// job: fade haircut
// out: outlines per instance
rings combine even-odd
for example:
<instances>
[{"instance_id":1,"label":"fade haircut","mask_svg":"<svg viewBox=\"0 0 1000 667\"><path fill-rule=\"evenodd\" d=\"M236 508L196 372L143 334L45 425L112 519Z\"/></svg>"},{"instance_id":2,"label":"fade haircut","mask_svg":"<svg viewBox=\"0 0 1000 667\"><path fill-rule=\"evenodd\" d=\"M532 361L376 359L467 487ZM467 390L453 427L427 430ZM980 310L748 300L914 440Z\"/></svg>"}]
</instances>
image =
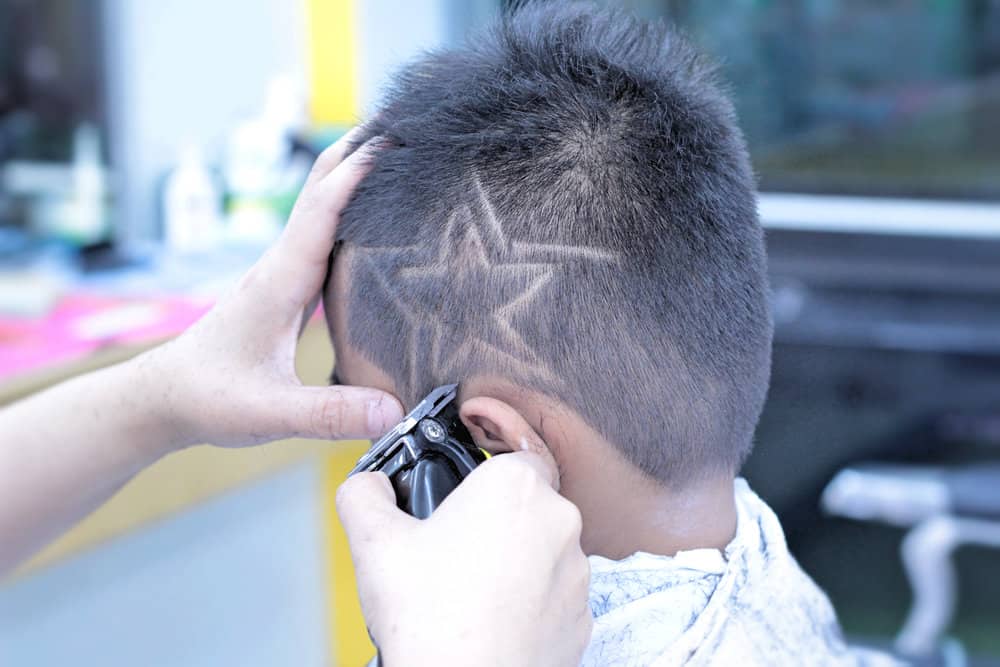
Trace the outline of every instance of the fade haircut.
<instances>
[{"instance_id":1,"label":"fade haircut","mask_svg":"<svg viewBox=\"0 0 1000 667\"><path fill-rule=\"evenodd\" d=\"M769 380L771 332L763 238L756 211L754 178L732 106L716 82L714 70L673 30L619 13L574 3L527 3L499 18L496 24L461 47L427 53L400 71L361 140L381 135L391 146L374 157L374 166L343 213L338 233L348 259L347 336L352 347L395 379L403 400L410 406L436 385L482 376L500 377L558 400L577 413L637 467L657 480L677 486L722 472L734 474L749 450Z\"/></svg>"}]
</instances>

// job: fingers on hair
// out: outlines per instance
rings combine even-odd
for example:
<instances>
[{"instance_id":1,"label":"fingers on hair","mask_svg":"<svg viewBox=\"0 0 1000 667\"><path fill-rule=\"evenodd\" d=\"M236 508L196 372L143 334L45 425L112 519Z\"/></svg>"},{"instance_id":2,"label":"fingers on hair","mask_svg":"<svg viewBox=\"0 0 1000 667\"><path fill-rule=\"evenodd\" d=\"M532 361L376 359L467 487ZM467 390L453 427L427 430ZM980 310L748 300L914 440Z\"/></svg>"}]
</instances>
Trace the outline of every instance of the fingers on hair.
<instances>
[{"instance_id":1,"label":"fingers on hair","mask_svg":"<svg viewBox=\"0 0 1000 667\"><path fill-rule=\"evenodd\" d=\"M340 164L346 156L350 154L358 139L365 132L361 126L355 126L336 141L321 152L315 161L306 182L305 188L314 183L321 180Z\"/></svg>"}]
</instances>

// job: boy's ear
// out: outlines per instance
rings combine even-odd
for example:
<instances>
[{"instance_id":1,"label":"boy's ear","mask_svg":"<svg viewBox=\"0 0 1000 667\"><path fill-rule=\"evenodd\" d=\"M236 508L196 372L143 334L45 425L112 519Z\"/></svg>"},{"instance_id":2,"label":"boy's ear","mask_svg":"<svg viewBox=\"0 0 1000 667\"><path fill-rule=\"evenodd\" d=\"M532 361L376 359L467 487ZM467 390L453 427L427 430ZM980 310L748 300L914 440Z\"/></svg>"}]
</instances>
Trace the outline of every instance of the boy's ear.
<instances>
[{"instance_id":1,"label":"boy's ear","mask_svg":"<svg viewBox=\"0 0 1000 667\"><path fill-rule=\"evenodd\" d=\"M542 438L520 414L508 404L496 399L485 397L474 397L463 402L459 410L460 417L472 436L477 446L494 454L507 452L532 451L546 460L554 475L554 488L560 489L560 468L552 452Z\"/></svg>"},{"instance_id":2,"label":"boy's ear","mask_svg":"<svg viewBox=\"0 0 1000 667\"><path fill-rule=\"evenodd\" d=\"M521 415L508 404L496 399L485 397L476 397L464 401L460 408L460 417L475 441L476 445L492 453L510 452L536 448L542 442L540 437Z\"/></svg>"}]
</instances>

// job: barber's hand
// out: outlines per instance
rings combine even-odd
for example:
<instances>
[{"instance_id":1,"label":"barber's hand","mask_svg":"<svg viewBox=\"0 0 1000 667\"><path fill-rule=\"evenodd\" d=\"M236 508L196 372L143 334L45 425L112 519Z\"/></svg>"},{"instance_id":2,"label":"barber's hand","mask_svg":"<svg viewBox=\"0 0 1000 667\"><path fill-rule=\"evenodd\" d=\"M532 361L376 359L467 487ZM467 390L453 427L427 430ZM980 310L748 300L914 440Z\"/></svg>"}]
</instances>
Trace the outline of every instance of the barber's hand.
<instances>
[{"instance_id":1,"label":"barber's hand","mask_svg":"<svg viewBox=\"0 0 1000 667\"><path fill-rule=\"evenodd\" d=\"M345 481L337 495L337 507L350 543L363 613L386 667L461 666L578 665L592 633L592 620L588 606L589 564L580 547L581 517L576 507L556 493L557 478L554 463L531 451L496 456L478 467L425 521L417 520L397 509L389 480L381 473L358 474Z\"/></svg>"},{"instance_id":2,"label":"barber's hand","mask_svg":"<svg viewBox=\"0 0 1000 667\"><path fill-rule=\"evenodd\" d=\"M350 134L319 156L281 237L247 273L232 292L182 336L138 359L139 366L152 378L164 398L162 409L172 434L171 448L205 442L226 446L242 446L288 437L331 438L380 436L403 417L401 407L394 397L377 390L351 387L303 387L296 375L293 360L304 316L311 314L320 295L340 213L367 169L372 146L365 145L345 160Z\"/></svg>"}]
</instances>

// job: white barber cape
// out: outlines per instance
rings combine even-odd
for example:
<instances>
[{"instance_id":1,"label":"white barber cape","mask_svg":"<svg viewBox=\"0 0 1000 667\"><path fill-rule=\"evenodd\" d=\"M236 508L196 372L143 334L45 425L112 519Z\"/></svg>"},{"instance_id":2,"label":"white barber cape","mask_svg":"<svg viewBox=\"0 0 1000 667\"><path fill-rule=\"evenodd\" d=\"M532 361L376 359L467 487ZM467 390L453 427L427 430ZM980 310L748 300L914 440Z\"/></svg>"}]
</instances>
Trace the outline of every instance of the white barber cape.
<instances>
[{"instance_id":1,"label":"white barber cape","mask_svg":"<svg viewBox=\"0 0 1000 667\"><path fill-rule=\"evenodd\" d=\"M845 645L837 619L828 598L799 566L787 549L781 525L772 510L751 490L744 479L736 479L737 533L723 552L712 548L680 552L671 557L639 552L619 562L593 555L590 603L594 624L592 639L581 663L586 666L707 665L769 666L898 665L886 655L852 650Z\"/></svg>"}]
</instances>

